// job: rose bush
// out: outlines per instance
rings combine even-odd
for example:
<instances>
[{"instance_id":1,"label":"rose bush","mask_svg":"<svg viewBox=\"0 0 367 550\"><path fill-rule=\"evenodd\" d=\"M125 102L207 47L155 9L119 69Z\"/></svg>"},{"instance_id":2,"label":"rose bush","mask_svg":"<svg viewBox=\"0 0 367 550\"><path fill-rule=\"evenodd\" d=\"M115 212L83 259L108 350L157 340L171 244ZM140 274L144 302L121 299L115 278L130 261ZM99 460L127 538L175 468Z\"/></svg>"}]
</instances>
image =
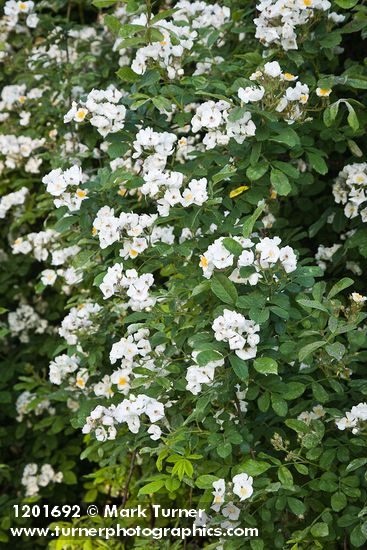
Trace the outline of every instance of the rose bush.
<instances>
[{"instance_id":1,"label":"rose bush","mask_svg":"<svg viewBox=\"0 0 367 550\"><path fill-rule=\"evenodd\" d=\"M165 540L164 548L339 549L364 548L367 540L366 497L367 348L364 275L367 255L367 170L365 147L367 72L363 49L367 31L367 10L363 1L353 0L228 0L216 2L108 0L36 2L4 1L1 31L0 167L2 175L0 209L2 227L1 272L3 354L0 395L2 423L0 442L3 453L0 539L4 545L13 544L9 526L49 525L53 518L13 518L13 504L43 502L52 505L86 503L206 509L205 524L214 527L258 527L259 536L251 539L212 537ZM107 541L23 538L21 547L78 548L162 548L162 541L138 539ZM64 518L63 526L106 526L110 520ZM159 518L154 526L176 526L174 518Z\"/></svg>"}]
</instances>

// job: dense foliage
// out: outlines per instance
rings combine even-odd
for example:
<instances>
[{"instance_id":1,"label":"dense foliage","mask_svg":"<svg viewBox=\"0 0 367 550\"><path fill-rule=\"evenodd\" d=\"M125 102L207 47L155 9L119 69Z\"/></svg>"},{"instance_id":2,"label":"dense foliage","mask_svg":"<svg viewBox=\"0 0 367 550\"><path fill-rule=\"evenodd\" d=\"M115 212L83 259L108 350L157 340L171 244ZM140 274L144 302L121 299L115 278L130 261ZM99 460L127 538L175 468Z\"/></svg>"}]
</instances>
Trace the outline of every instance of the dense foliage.
<instances>
[{"instance_id":1,"label":"dense foliage","mask_svg":"<svg viewBox=\"0 0 367 550\"><path fill-rule=\"evenodd\" d=\"M363 0L277 0L171 1L57 0L35 2L2 1L0 53L2 91L0 105L1 338L0 541L6 547L66 549L91 548L181 548L329 550L367 548L366 469L367 379L364 372L367 356L366 312L367 204L366 122L367 76L366 58L367 8ZM111 541L32 538L11 539L10 525L49 525L53 518L14 518L13 504L41 502L54 505L88 503L151 507L206 508L206 525L258 527L260 536L244 541L240 538L136 539ZM106 519L64 518L63 525L105 525ZM177 526L177 519L158 519L156 526Z\"/></svg>"}]
</instances>

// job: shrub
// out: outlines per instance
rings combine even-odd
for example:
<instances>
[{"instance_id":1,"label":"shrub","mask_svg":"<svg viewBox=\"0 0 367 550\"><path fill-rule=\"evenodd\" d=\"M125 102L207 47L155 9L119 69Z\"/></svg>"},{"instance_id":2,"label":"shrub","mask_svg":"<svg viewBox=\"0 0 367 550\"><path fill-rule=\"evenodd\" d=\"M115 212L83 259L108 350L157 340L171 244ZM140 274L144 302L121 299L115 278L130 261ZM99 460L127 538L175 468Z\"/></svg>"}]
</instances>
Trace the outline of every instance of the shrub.
<instances>
[{"instance_id":1,"label":"shrub","mask_svg":"<svg viewBox=\"0 0 367 550\"><path fill-rule=\"evenodd\" d=\"M190 537L185 541L167 537L164 548L235 548L304 550L364 548L366 543L366 459L367 384L363 370L367 355L364 270L367 256L367 165L364 161L367 76L363 50L367 26L367 8L358 0L243 1L205 2L171 1L15 2L8 0L2 18L1 169L2 271L1 275L3 356L0 395L3 419L0 442L3 451L0 541L13 544L9 526L48 525L56 518L14 518L13 504L29 503L105 505L205 509L205 525L220 528L259 528L258 537ZM24 548L106 548L104 541L60 538L22 538ZM162 542L138 538L109 540L110 548L162 548ZM109 526L111 519L61 517L63 526ZM141 526L177 527L177 518L139 519Z\"/></svg>"}]
</instances>

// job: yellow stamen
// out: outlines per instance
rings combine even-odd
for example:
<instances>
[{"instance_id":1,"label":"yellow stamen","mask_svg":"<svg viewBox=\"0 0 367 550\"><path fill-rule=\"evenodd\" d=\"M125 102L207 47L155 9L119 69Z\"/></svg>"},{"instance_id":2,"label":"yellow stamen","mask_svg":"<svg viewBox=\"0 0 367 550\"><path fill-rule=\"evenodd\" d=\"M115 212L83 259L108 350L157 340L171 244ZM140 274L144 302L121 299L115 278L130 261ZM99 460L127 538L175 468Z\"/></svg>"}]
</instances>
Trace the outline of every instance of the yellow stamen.
<instances>
[{"instance_id":1,"label":"yellow stamen","mask_svg":"<svg viewBox=\"0 0 367 550\"><path fill-rule=\"evenodd\" d=\"M127 379L124 377L120 377L118 381L118 385L123 386L127 384Z\"/></svg>"},{"instance_id":2,"label":"yellow stamen","mask_svg":"<svg viewBox=\"0 0 367 550\"><path fill-rule=\"evenodd\" d=\"M85 198L87 196L87 192L84 190L79 189L76 191L76 195L80 198Z\"/></svg>"},{"instance_id":3,"label":"yellow stamen","mask_svg":"<svg viewBox=\"0 0 367 550\"><path fill-rule=\"evenodd\" d=\"M199 262L200 267L205 268L207 268L209 264L208 260L207 259L203 254L200 258L200 264Z\"/></svg>"},{"instance_id":4,"label":"yellow stamen","mask_svg":"<svg viewBox=\"0 0 367 550\"><path fill-rule=\"evenodd\" d=\"M78 110L75 115L78 120L83 121L85 118L86 114L87 114L85 110Z\"/></svg>"},{"instance_id":5,"label":"yellow stamen","mask_svg":"<svg viewBox=\"0 0 367 550\"><path fill-rule=\"evenodd\" d=\"M26 98L27 97L23 95L21 96L20 96L18 100L19 102L19 103L23 104L25 102Z\"/></svg>"},{"instance_id":6,"label":"yellow stamen","mask_svg":"<svg viewBox=\"0 0 367 550\"><path fill-rule=\"evenodd\" d=\"M97 230L94 226L92 229L92 234L94 237L97 233Z\"/></svg>"},{"instance_id":7,"label":"yellow stamen","mask_svg":"<svg viewBox=\"0 0 367 550\"><path fill-rule=\"evenodd\" d=\"M331 91L330 89L326 89L320 88L319 91L320 96L327 96L329 95Z\"/></svg>"},{"instance_id":8,"label":"yellow stamen","mask_svg":"<svg viewBox=\"0 0 367 550\"><path fill-rule=\"evenodd\" d=\"M130 252L130 256L134 258L138 255L138 251L134 249L131 249Z\"/></svg>"}]
</instances>

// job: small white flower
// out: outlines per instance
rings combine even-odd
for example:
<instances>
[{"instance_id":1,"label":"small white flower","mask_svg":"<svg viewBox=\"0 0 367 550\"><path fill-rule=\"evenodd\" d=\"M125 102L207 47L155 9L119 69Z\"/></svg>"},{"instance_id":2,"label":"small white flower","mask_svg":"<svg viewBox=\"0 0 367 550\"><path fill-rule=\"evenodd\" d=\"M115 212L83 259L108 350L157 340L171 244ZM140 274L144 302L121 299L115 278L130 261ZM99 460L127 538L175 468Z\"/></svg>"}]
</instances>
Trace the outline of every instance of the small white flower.
<instances>
[{"instance_id":1,"label":"small white flower","mask_svg":"<svg viewBox=\"0 0 367 550\"><path fill-rule=\"evenodd\" d=\"M233 493L239 496L241 501L245 500L251 497L253 493L253 478L245 473L235 475L232 481L234 485L233 489Z\"/></svg>"},{"instance_id":2,"label":"small white flower","mask_svg":"<svg viewBox=\"0 0 367 550\"><path fill-rule=\"evenodd\" d=\"M41 272L41 282L46 286L50 285L51 286L53 285L56 280L57 276L57 274L55 270L47 269Z\"/></svg>"},{"instance_id":3,"label":"small white flower","mask_svg":"<svg viewBox=\"0 0 367 550\"><path fill-rule=\"evenodd\" d=\"M331 95L332 90L328 88L322 88L318 87L316 90L316 92L317 96L322 97L329 97L330 93Z\"/></svg>"},{"instance_id":4,"label":"small white flower","mask_svg":"<svg viewBox=\"0 0 367 550\"><path fill-rule=\"evenodd\" d=\"M356 292L354 292L351 294L351 298L355 303L362 304L367 300L367 297L360 294Z\"/></svg>"},{"instance_id":5,"label":"small white flower","mask_svg":"<svg viewBox=\"0 0 367 550\"><path fill-rule=\"evenodd\" d=\"M239 517L240 513L240 509L236 506L234 505L232 501L230 501L223 507L221 511L222 515L230 520L235 521L237 521Z\"/></svg>"},{"instance_id":6,"label":"small white flower","mask_svg":"<svg viewBox=\"0 0 367 550\"><path fill-rule=\"evenodd\" d=\"M161 428L159 426L155 425L152 424L147 431L149 435L150 433L150 438L155 441L156 440L160 439L162 432Z\"/></svg>"},{"instance_id":7,"label":"small white flower","mask_svg":"<svg viewBox=\"0 0 367 550\"><path fill-rule=\"evenodd\" d=\"M271 77L274 78L279 77L282 73L281 67L277 61L272 61L274 62L269 62L264 65L264 71L266 75Z\"/></svg>"},{"instance_id":8,"label":"small white flower","mask_svg":"<svg viewBox=\"0 0 367 550\"><path fill-rule=\"evenodd\" d=\"M238 93L237 91L239 99L245 103L254 102L260 101L263 97L265 92L265 90L261 85L259 88L254 86L248 86L250 87L243 88L239 88Z\"/></svg>"}]
</instances>

